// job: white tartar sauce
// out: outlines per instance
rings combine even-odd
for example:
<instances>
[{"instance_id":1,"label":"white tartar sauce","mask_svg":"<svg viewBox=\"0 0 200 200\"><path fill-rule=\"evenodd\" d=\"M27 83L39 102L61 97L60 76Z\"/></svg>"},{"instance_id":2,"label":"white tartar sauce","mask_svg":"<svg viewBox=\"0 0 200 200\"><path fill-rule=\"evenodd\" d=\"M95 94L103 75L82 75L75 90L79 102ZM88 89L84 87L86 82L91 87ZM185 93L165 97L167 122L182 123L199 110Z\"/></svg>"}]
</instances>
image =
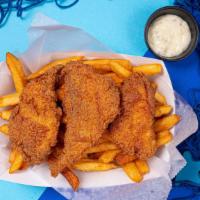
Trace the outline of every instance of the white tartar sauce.
<instances>
[{"instance_id":1,"label":"white tartar sauce","mask_svg":"<svg viewBox=\"0 0 200 200\"><path fill-rule=\"evenodd\" d=\"M180 54L186 50L189 45L191 41L191 34L190 29L186 21L185 21L180 17L176 15L171 14L167 14L157 18L152 24L149 29L148 34L148 41L150 46L158 55L166 57L172 57L180 55Z\"/></svg>"}]
</instances>

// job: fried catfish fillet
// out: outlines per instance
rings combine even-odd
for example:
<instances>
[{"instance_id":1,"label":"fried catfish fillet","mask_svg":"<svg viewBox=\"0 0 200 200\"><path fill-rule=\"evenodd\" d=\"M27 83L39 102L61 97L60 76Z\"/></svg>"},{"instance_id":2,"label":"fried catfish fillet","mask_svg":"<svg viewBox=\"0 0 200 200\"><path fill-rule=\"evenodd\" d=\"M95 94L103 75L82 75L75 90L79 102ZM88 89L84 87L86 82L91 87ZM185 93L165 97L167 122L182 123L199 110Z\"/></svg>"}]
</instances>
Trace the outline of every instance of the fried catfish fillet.
<instances>
[{"instance_id":1,"label":"fried catfish fillet","mask_svg":"<svg viewBox=\"0 0 200 200\"><path fill-rule=\"evenodd\" d=\"M40 77L30 81L26 86L20 98L20 103L16 107L12 113L11 117L9 121L9 135L11 143L11 149L17 149L23 156L24 161L29 165L37 164L45 160L50 153L52 147L56 144L57 140L57 135L59 127L62 112L60 108L58 108L56 103L57 99L55 91L55 87L57 78L57 74L61 67L57 67L50 70Z\"/></svg>"},{"instance_id":2,"label":"fried catfish fillet","mask_svg":"<svg viewBox=\"0 0 200 200\"><path fill-rule=\"evenodd\" d=\"M56 176L58 173L63 171L65 167L71 168L73 164L81 158L84 151L88 148L96 144L103 133L108 126L115 118L119 111L120 98L118 89L113 81L109 78L95 72L90 66L79 63L71 63L66 66L62 71L61 75L62 95L61 95L63 111L64 111L64 121L67 127L64 137L64 149L59 148L55 150L55 154L50 156L49 161L49 165L53 176Z\"/></svg>"},{"instance_id":3,"label":"fried catfish fillet","mask_svg":"<svg viewBox=\"0 0 200 200\"><path fill-rule=\"evenodd\" d=\"M141 159L146 159L150 157L155 153L156 147L155 134L153 129L154 117L154 106L155 108L154 95L155 91L151 86L149 80L142 74L137 73L133 73L133 75L124 81L123 85L121 87L121 108L122 106L121 114L112 124L110 128L110 135L112 140L124 153L135 157Z\"/></svg>"}]
</instances>

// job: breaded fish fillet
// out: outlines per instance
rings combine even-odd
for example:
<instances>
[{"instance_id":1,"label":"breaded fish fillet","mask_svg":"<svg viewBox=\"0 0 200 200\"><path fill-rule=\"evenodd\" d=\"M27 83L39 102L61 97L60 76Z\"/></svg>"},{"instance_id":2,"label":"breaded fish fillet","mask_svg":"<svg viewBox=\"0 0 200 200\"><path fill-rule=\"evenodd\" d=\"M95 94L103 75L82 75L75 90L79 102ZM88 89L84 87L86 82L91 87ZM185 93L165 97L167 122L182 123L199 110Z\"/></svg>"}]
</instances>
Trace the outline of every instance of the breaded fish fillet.
<instances>
[{"instance_id":1,"label":"breaded fish fillet","mask_svg":"<svg viewBox=\"0 0 200 200\"><path fill-rule=\"evenodd\" d=\"M68 65L62 70L61 77L62 88L63 88L61 97L62 98L62 105L65 116L64 117L64 121L67 127L64 138L64 147L62 150L59 148L55 155L50 157L49 162L50 168L53 176L56 176L58 173L63 171L65 167L72 167L73 164L81 158L84 151L88 148L96 144L103 133L108 126L115 118L119 111L119 104L120 100L118 88L117 88L112 80L100 74L95 73L95 72L90 66L79 63L72 63Z\"/></svg>"},{"instance_id":2,"label":"breaded fish fillet","mask_svg":"<svg viewBox=\"0 0 200 200\"><path fill-rule=\"evenodd\" d=\"M57 99L55 91L55 87L57 78L57 74L59 67L50 70L43 75L29 82L26 86L20 98L20 103L16 107L12 113L11 117L9 121L9 135L12 149L16 149L22 153L24 161L29 165L33 164L37 164L46 159L51 152L51 148L56 144L57 140L57 135L60 123L61 114L62 112L60 108L58 108L56 103Z\"/></svg>"},{"instance_id":3,"label":"breaded fish fillet","mask_svg":"<svg viewBox=\"0 0 200 200\"><path fill-rule=\"evenodd\" d=\"M154 91L149 82L147 78L143 74L135 73L132 76L125 80L121 88L121 108L122 106L121 114L112 124L110 128L110 135L114 143L118 145L125 154L132 155L136 156L136 158L145 159L149 158L155 153L156 147L155 134L153 129L154 115L154 104L155 106L154 97Z\"/></svg>"}]
</instances>

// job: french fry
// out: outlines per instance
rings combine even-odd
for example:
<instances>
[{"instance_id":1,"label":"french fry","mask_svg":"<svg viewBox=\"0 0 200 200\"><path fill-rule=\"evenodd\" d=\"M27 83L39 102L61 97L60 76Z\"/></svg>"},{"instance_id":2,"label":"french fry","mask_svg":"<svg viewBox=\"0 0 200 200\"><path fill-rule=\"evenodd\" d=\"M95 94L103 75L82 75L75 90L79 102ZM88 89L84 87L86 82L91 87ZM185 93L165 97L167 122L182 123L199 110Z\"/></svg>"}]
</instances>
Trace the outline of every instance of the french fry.
<instances>
[{"instance_id":1,"label":"french fry","mask_svg":"<svg viewBox=\"0 0 200 200\"><path fill-rule=\"evenodd\" d=\"M133 72L140 72L145 74L146 75L150 76L160 74L162 71L162 65L160 64L154 63L156 64L147 64L133 67Z\"/></svg>"},{"instance_id":2,"label":"french fry","mask_svg":"<svg viewBox=\"0 0 200 200\"><path fill-rule=\"evenodd\" d=\"M113 60L113 62L116 62L121 65L126 69L130 71L132 71L133 66L129 60L125 60L121 59L122 60L119 59L115 59L117 60Z\"/></svg>"},{"instance_id":3,"label":"french fry","mask_svg":"<svg viewBox=\"0 0 200 200\"><path fill-rule=\"evenodd\" d=\"M93 65L109 65L110 63L110 59L95 59L91 60L87 60L83 61L84 64Z\"/></svg>"},{"instance_id":4,"label":"french fry","mask_svg":"<svg viewBox=\"0 0 200 200\"><path fill-rule=\"evenodd\" d=\"M17 154L17 151L16 150L12 150L10 153L9 160L10 163L13 163Z\"/></svg>"},{"instance_id":5,"label":"french fry","mask_svg":"<svg viewBox=\"0 0 200 200\"><path fill-rule=\"evenodd\" d=\"M19 154L17 150L12 150L9 157L9 163L12 164L15 160L16 156ZM25 162L24 161L19 169L22 170L24 170L28 168L28 164Z\"/></svg>"},{"instance_id":6,"label":"french fry","mask_svg":"<svg viewBox=\"0 0 200 200\"><path fill-rule=\"evenodd\" d=\"M78 162L82 163L89 162L100 162L96 159L88 158L83 158Z\"/></svg>"},{"instance_id":7,"label":"french fry","mask_svg":"<svg viewBox=\"0 0 200 200\"><path fill-rule=\"evenodd\" d=\"M131 72L118 63L114 62L112 63L111 64L111 70L116 73L119 77L125 78L129 78L127 77L131 76L132 72Z\"/></svg>"},{"instance_id":8,"label":"french fry","mask_svg":"<svg viewBox=\"0 0 200 200\"><path fill-rule=\"evenodd\" d=\"M17 57L12 54L8 52L7 51L6 57L7 57L9 62L11 62L11 64L15 65L15 66L17 69L21 77L24 77L22 78L26 79L26 76L23 68L23 64Z\"/></svg>"},{"instance_id":9,"label":"french fry","mask_svg":"<svg viewBox=\"0 0 200 200\"><path fill-rule=\"evenodd\" d=\"M134 181L135 182L141 182L143 178L143 176L138 169L135 163L133 162L129 163L128 163L123 166L123 169L130 179Z\"/></svg>"},{"instance_id":10,"label":"french fry","mask_svg":"<svg viewBox=\"0 0 200 200\"><path fill-rule=\"evenodd\" d=\"M0 107L4 107L11 106L15 105L19 103L19 95L20 97L19 93L15 93L11 94L3 96L0 97Z\"/></svg>"},{"instance_id":11,"label":"french fry","mask_svg":"<svg viewBox=\"0 0 200 200\"><path fill-rule=\"evenodd\" d=\"M71 170L67 169L65 169L62 173L62 174L67 180L72 187L74 191L77 191L78 188L80 183L78 178Z\"/></svg>"},{"instance_id":12,"label":"french fry","mask_svg":"<svg viewBox=\"0 0 200 200\"><path fill-rule=\"evenodd\" d=\"M3 110L5 111L1 111L0 114L0 118L1 118L5 120L9 120L10 116L11 116L12 110Z\"/></svg>"},{"instance_id":13,"label":"french fry","mask_svg":"<svg viewBox=\"0 0 200 200\"><path fill-rule=\"evenodd\" d=\"M154 128L155 132L160 132L165 130L169 130L170 129L177 124L180 120L181 119L180 116L179 116L175 114L169 116L167 116L157 120L154 124Z\"/></svg>"},{"instance_id":14,"label":"french fry","mask_svg":"<svg viewBox=\"0 0 200 200\"><path fill-rule=\"evenodd\" d=\"M163 95L157 91L156 90L155 97L156 101L157 101L161 104L167 104L166 98L163 96L165 95Z\"/></svg>"},{"instance_id":15,"label":"french fry","mask_svg":"<svg viewBox=\"0 0 200 200\"><path fill-rule=\"evenodd\" d=\"M115 158L115 162L119 165L121 166L133 161L136 159L135 156L131 155L123 154L124 153L119 153Z\"/></svg>"},{"instance_id":16,"label":"french fry","mask_svg":"<svg viewBox=\"0 0 200 200\"><path fill-rule=\"evenodd\" d=\"M111 70L110 64L113 63L117 63L122 66L126 69L130 71L132 71L132 65L129 60L119 59L93 59L95 60L91 60L83 61L84 64L92 65L95 69L100 69L106 72L112 71Z\"/></svg>"},{"instance_id":17,"label":"french fry","mask_svg":"<svg viewBox=\"0 0 200 200\"><path fill-rule=\"evenodd\" d=\"M25 75L23 69L23 65L18 58L13 55L14 54L8 53L6 55L6 62L9 69L11 73L15 86L17 92L21 94L26 83Z\"/></svg>"},{"instance_id":18,"label":"french fry","mask_svg":"<svg viewBox=\"0 0 200 200\"><path fill-rule=\"evenodd\" d=\"M105 163L109 163L113 161L115 157L120 151L121 150L108 150L110 151L106 151L99 157L99 161Z\"/></svg>"},{"instance_id":19,"label":"french fry","mask_svg":"<svg viewBox=\"0 0 200 200\"><path fill-rule=\"evenodd\" d=\"M14 159L14 160L11 164L10 169L9 167L9 172L10 174L15 172L20 169L23 163L23 159L22 155L18 152L17 151Z\"/></svg>"},{"instance_id":20,"label":"french fry","mask_svg":"<svg viewBox=\"0 0 200 200\"><path fill-rule=\"evenodd\" d=\"M73 56L75 57L70 57L58 60L53 61L42 67L40 69L34 73L33 73L26 78L29 80L30 80L38 77L43 74L48 70L58 65L64 65L70 62L74 61L78 61L83 60L84 57L82 56Z\"/></svg>"},{"instance_id":21,"label":"french fry","mask_svg":"<svg viewBox=\"0 0 200 200\"><path fill-rule=\"evenodd\" d=\"M108 73L104 75L111 78L112 78L113 81L118 85L120 85L123 81L123 79L119 77L114 73Z\"/></svg>"},{"instance_id":22,"label":"french fry","mask_svg":"<svg viewBox=\"0 0 200 200\"><path fill-rule=\"evenodd\" d=\"M111 70L111 68L109 60L106 60L97 59L93 60L87 60L82 62L85 64L90 65L95 69L101 72L110 72Z\"/></svg>"},{"instance_id":23,"label":"french fry","mask_svg":"<svg viewBox=\"0 0 200 200\"><path fill-rule=\"evenodd\" d=\"M164 130L166 131L163 131L156 133L156 138L158 139L166 136L167 135L171 134L169 130Z\"/></svg>"},{"instance_id":24,"label":"french fry","mask_svg":"<svg viewBox=\"0 0 200 200\"><path fill-rule=\"evenodd\" d=\"M141 174L145 174L149 172L149 170L150 170L147 162L142 160L137 159L135 162L136 166Z\"/></svg>"},{"instance_id":25,"label":"french fry","mask_svg":"<svg viewBox=\"0 0 200 200\"><path fill-rule=\"evenodd\" d=\"M172 107L168 105L165 105L161 106L157 106L155 110L155 117L161 117L161 116L169 114L172 110Z\"/></svg>"},{"instance_id":26,"label":"french fry","mask_svg":"<svg viewBox=\"0 0 200 200\"><path fill-rule=\"evenodd\" d=\"M111 163L102 163L97 161L95 162L79 162L75 164L74 163L74 168L78 170L87 172L92 171L105 171L117 168L117 166L115 164Z\"/></svg>"},{"instance_id":27,"label":"french fry","mask_svg":"<svg viewBox=\"0 0 200 200\"><path fill-rule=\"evenodd\" d=\"M8 126L9 125L5 124L1 126L0 127L0 132L1 132L6 135L8 135L9 129L8 130Z\"/></svg>"},{"instance_id":28,"label":"french fry","mask_svg":"<svg viewBox=\"0 0 200 200\"><path fill-rule=\"evenodd\" d=\"M158 134L157 138L158 137L156 142L157 146L158 147L162 146L168 143L173 139L173 134L172 136L171 132L167 131L165 131L158 133Z\"/></svg>"},{"instance_id":29,"label":"french fry","mask_svg":"<svg viewBox=\"0 0 200 200\"><path fill-rule=\"evenodd\" d=\"M88 154L100 152L111 150L115 150L118 149L116 145L112 143L103 143L101 144L100 144L96 146L90 148L85 151L85 154Z\"/></svg>"}]
</instances>

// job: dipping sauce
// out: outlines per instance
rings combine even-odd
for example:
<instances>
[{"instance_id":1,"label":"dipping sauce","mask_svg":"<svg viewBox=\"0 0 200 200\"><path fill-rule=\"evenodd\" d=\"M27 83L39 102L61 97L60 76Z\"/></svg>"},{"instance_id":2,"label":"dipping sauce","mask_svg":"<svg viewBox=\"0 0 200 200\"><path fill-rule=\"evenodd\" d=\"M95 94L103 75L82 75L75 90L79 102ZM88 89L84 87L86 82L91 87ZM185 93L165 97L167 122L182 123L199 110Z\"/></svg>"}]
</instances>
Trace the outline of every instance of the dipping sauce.
<instances>
[{"instance_id":1,"label":"dipping sauce","mask_svg":"<svg viewBox=\"0 0 200 200\"><path fill-rule=\"evenodd\" d=\"M188 47L191 41L191 34L189 26L186 21L185 21L180 17L176 15L171 14L167 14L157 18L151 25L148 32L148 40L149 44L153 51L159 55L165 57L172 57L177 56L184 52Z\"/></svg>"}]
</instances>

